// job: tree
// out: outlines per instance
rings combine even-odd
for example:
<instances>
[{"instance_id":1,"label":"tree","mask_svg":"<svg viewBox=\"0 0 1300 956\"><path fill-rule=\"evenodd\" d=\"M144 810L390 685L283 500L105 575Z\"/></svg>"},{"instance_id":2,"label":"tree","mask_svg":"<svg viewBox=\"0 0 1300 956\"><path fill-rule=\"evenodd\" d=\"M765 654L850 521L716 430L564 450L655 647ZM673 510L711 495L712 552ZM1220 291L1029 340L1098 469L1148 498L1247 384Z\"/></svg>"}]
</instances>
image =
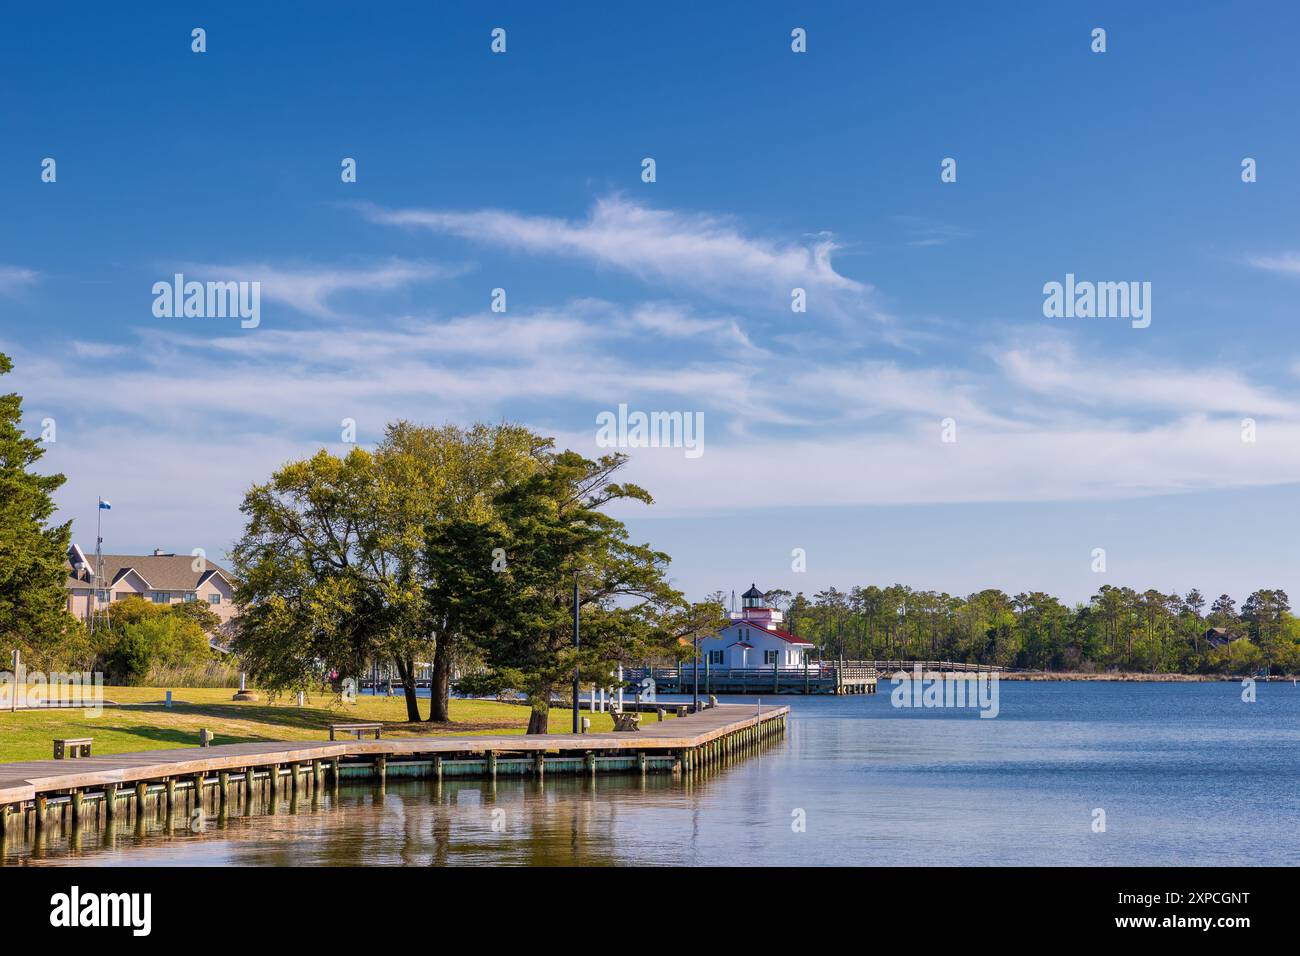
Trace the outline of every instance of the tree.
<instances>
[{"instance_id":1,"label":"tree","mask_svg":"<svg viewBox=\"0 0 1300 956\"><path fill-rule=\"evenodd\" d=\"M432 579L433 566L420 560L429 529L455 522L483 523L493 528L499 524L493 510L495 498L506 488L539 469L552 441L514 424L429 427L401 421L389 425L375 455L379 468L394 489L398 503L391 513L394 526L388 535L396 547L394 558L404 576L417 581L423 600L422 615L416 627L407 634L406 648L396 647L395 664L410 695L414 695L414 653L433 649L430 721L444 722L449 719L450 680L457 648L467 647L458 605L460 598L455 589ZM455 566L442 566L436 572L465 585Z\"/></svg>"},{"instance_id":2,"label":"tree","mask_svg":"<svg viewBox=\"0 0 1300 956\"><path fill-rule=\"evenodd\" d=\"M1289 596L1282 589L1261 589L1252 593L1243 604L1241 618L1248 624L1250 637L1263 650L1266 663L1271 667L1280 647L1285 616L1290 612Z\"/></svg>"},{"instance_id":3,"label":"tree","mask_svg":"<svg viewBox=\"0 0 1300 956\"><path fill-rule=\"evenodd\" d=\"M286 464L266 483L250 488L241 506L247 525L232 553L238 580L234 600L241 610L233 648L251 672L274 688L300 689L319 682L330 673L358 676L368 660L406 654L421 619L421 592L412 572L400 560L412 543L400 540L405 526L393 516L401 509L403 496L383 474L372 454L355 448L342 460L323 449L311 458ZM404 682L408 720L420 720L413 682Z\"/></svg>"},{"instance_id":4,"label":"tree","mask_svg":"<svg viewBox=\"0 0 1300 956\"><path fill-rule=\"evenodd\" d=\"M1200 642L1203 630L1201 613L1206 603L1206 599L1198 589L1192 588L1183 599L1183 607L1191 619L1193 652L1198 658L1200 654Z\"/></svg>"},{"instance_id":5,"label":"tree","mask_svg":"<svg viewBox=\"0 0 1300 956\"><path fill-rule=\"evenodd\" d=\"M51 494L65 482L64 475L39 475L29 470L43 455L45 450L38 439L26 437L20 429L22 414L20 395L12 393L0 395L0 638L26 649L50 648L78 625L67 611L66 563L71 537L71 522L50 526L48 522L55 509ZM0 352L0 376L13 370L9 357Z\"/></svg>"},{"instance_id":6,"label":"tree","mask_svg":"<svg viewBox=\"0 0 1300 956\"><path fill-rule=\"evenodd\" d=\"M701 626L680 594L665 582L668 555L629 541L624 525L601 509L620 499L653 503L645 489L612 480L628 459L619 453L591 461L572 451L547 455L543 467L513 484L496 498L493 518L464 518L432 525L428 530L425 553L431 606L450 609L456 626L474 635L486 669L462 680L462 686L481 691L515 690L524 693L531 707L528 734L546 733L552 693L567 687L577 667L584 681L607 681L615 665L674 651L680 644L681 630ZM580 592L581 652L572 647L572 594L575 581Z\"/></svg>"}]
</instances>

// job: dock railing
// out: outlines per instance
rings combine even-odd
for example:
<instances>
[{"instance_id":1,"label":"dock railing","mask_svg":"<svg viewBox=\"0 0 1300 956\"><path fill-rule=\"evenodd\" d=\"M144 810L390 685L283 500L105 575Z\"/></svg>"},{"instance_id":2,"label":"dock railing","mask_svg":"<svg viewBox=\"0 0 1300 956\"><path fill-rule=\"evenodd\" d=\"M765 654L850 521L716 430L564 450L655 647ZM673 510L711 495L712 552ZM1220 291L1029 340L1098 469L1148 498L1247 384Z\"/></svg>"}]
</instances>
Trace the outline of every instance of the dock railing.
<instances>
[{"instance_id":1,"label":"dock railing","mask_svg":"<svg viewBox=\"0 0 1300 956\"><path fill-rule=\"evenodd\" d=\"M702 683L707 676L715 680L727 680L760 674L802 678L806 674L810 680L833 680L840 675L847 679L864 677L886 679L900 670L910 674L918 664L923 673L935 672L952 673L990 673L1011 670L994 665L947 661L859 660L829 661L824 660L803 665L755 665L744 668L731 668L701 663L697 668ZM694 665L687 663L680 666L646 667L624 667L624 678L630 684L636 684L648 677L657 682L673 683L682 680L691 680L694 673Z\"/></svg>"}]
</instances>

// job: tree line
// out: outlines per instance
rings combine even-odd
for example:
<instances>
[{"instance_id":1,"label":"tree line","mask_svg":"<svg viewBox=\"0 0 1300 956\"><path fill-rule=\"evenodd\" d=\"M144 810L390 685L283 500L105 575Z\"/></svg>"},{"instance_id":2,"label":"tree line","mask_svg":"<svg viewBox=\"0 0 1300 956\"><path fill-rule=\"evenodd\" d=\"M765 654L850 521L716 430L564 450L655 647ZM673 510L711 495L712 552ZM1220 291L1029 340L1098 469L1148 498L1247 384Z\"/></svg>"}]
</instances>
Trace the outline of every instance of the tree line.
<instances>
[{"instance_id":1,"label":"tree line","mask_svg":"<svg viewBox=\"0 0 1300 956\"><path fill-rule=\"evenodd\" d=\"M1070 606L1051 595L1036 591L1011 595L991 588L963 597L896 584L888 587L860 586L844 591L831 587L809 597L780 590L767 593L768 602L784 610L789 630L815 644L827 658L949 660L1038 670L1083 672L1117 670L1162 673L1258 673L1291 674L1300 672L1300 619L1291 613L1288 595L1282 589L1261 589L1250 594L1240 606L1226 593L1211 601L1195 588L1183 595L1104 585L1086 602Z\"/></svg>"}]
</instances>

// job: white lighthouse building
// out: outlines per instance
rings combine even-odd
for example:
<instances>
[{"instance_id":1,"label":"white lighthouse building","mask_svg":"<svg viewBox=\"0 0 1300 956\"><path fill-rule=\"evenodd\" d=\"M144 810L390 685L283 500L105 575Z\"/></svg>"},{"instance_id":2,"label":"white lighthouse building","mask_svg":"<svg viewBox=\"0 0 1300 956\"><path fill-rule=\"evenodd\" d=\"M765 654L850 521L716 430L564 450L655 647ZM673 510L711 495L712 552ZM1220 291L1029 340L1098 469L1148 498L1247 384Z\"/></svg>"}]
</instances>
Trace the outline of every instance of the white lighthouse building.
<instances>
[{"instance_id":1,"label":"white lighthouse building","mask_svg":"<svg viewBox=\"0 0 1300 956\"><path fill-rule=\"evenodd\" d=\"M719 669L744 669L803 668L806 656L815 645L782 630L783 616L779 610L766 606L764 593L751 584L751 588L743 594L741 611L730 613L731 622L717 634L699 641L700 668Z\"/></svg>"}]
</instances>

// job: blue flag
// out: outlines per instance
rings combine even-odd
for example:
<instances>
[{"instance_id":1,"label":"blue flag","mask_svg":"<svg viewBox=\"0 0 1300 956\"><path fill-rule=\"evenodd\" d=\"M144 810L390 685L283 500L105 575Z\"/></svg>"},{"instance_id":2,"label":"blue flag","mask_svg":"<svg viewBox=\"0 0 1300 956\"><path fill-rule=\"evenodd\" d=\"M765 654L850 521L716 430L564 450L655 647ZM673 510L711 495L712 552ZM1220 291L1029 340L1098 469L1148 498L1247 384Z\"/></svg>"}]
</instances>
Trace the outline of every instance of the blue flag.
<instances>
[{"instance_id":1,"label":"blue flag","mask_svg":"<svg viewBox=\"0 0 1300 956\"><path fill-rule=\"evenodd\" d=\"M101 498L99 501L99 508L103 510L111 510L111 503L108 501Z\"/></svg>"}]
</instances>

